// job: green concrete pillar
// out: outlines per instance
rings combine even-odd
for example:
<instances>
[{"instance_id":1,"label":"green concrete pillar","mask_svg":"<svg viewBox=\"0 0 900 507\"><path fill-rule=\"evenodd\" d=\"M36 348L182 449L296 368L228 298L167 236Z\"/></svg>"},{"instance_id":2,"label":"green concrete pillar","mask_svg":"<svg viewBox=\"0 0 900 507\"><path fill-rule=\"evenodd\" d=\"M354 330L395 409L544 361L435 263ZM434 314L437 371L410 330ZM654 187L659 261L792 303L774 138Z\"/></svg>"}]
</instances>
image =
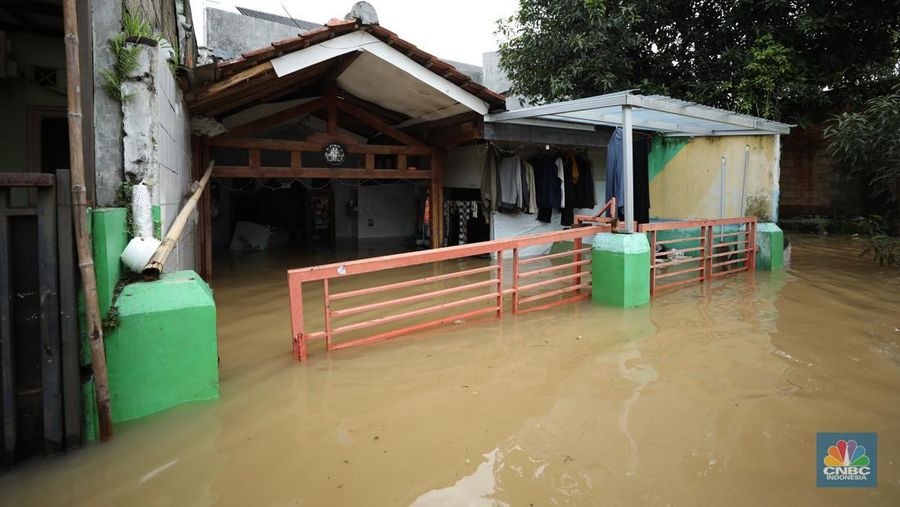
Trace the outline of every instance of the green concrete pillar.
<instances>
[{"instance_id":1,"label":"green concrete pillar","mask_svg":"<svg viewBox=\"0 0 900 507\"><path fill-rule=\"evenodd\" d=\"M596 236L593 244L592 261L592 299L596 302L617 307L633 307L650 303L650 247L646 235L642 233L630 234L602 233Z\"/></svg>"},{"instance_id":2,"label":"green concrete pillar","mask_svg":"<svg viewBox=\"0 0 900 507\"><path fill-rule=\"evenodd\" d=\"M163 274L159 281L133 283L125 286L116 302L119 325L106 336L106 351L113 420L117 422L139 418L185 402L215 399L219 397L218 364L215 305L210 287L193 270Z\"/></svg>"},{"instance_id":3,"label":"green concrete pillar","mask_svg":"<svg viewBox=\"0 0 900 507\"><path fill-rule=\"evenodd\" d=\"M756 269L759 271L770 271L781 270L784 268L783 263L784 239L782 230L774 223L758 223L756 233L756 244L758 248L756 258Z\"/></svg>"}]
</instances>

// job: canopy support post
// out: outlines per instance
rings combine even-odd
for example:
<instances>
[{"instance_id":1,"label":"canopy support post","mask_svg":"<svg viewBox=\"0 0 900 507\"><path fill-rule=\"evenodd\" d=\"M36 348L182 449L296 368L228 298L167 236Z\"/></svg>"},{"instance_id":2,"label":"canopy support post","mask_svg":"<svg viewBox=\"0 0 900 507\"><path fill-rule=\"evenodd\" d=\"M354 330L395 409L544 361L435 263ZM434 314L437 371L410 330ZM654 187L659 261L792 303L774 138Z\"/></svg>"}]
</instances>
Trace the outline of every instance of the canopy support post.
<instances>
[{"instance_id":1,"label":"canopy support post","mask_svg":"<svg viewBox=\"0 0 900 507\"><path fill-rule=\"evenodd\" d=\"M633 152L632 129L632 115L631 106L627 105L622 105L623 144L624 194L624 211L625 229L628 234L634 233L634 209L633 190L634 186L633 173Z\"/></svg>"}]
</instances>

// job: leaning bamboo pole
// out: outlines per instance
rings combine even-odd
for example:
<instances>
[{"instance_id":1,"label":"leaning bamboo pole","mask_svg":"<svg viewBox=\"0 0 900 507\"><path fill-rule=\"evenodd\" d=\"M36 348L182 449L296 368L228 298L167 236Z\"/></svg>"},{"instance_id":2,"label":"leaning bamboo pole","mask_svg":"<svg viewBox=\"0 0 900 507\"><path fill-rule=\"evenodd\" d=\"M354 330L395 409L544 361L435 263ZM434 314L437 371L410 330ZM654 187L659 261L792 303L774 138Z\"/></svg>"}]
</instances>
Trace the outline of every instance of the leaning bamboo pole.
<instances>
[{"instance_id":1,"label":"leaning bamboo pole","mask_svg":"<svg viewBox=\"0 0 900 507\"><path fill-rule=\"evenodd\" d=\"M208 166L192 195L179 213L166 235L166 236L144 268L142 274L146 277L153 279L158 278L163 269L165 263L172 250L177 243L186 224L188 219L195 208L210 178L215 162L214 160L209 162Z\"/></svg>"},{"instance_id":2,"label":"leaning bamboo pole","mask_svg":"<svg viewBox=\"0 0 900 507\"><path fill-rule=\"evenodd\" d=\"M113 436L113 429L104 342L97 290L93 258L87 225L87 203L83 148L81 78L76 0L63 0L66 58L68 121L72 193L73 222L81 277L85 298L87 329L92 356L92 366L94 377L100 436L101 440L107 440Z\"/></svg>"}]
</instances>

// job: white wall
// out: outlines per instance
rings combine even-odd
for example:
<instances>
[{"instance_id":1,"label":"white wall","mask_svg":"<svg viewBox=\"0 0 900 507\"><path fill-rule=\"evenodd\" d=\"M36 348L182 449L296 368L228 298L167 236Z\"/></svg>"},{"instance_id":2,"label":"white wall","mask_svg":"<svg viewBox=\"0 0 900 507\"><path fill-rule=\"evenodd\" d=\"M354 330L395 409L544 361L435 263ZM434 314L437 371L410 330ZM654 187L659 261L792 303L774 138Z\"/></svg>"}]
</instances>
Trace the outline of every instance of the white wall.
<instances>
[{"instance_id":1,"label":"white wall","mask_svg":"<svg viewBox=\"0 0 900 507\"><path fill-rule=\"evenodd\" d=\"M415 199L415 186L411 183L392 184L365 186L358 189L359 206L358 227L358 237L362 239L399 237L409 236L415 233L416 210Z\"/></svg>"}]
</instances>

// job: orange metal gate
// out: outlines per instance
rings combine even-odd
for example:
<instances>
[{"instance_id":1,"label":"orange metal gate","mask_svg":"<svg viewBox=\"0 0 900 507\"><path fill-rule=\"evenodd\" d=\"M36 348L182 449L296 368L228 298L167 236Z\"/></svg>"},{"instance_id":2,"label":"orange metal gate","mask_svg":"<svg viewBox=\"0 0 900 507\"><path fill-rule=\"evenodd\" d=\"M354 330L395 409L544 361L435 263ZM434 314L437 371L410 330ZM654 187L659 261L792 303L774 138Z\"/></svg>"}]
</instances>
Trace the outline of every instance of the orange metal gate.
<instances>
[{"instance_id":1,"label":"orange metal gate","mask_svg":"<svg viewBox=\"0 0 900 507\"><path fill-rule=\"evenodd\" d=\"M651 251L650 266L651 273L650 280L651 295L655 295L659 290L697 282L704 282L729 274L745 271L755 272L757 217L740 217L725 219L659 222L639 225L639 231L647 233ZM659 239L658 234L664 231L682 231L683 236L674 235L667 239ZM665 247L657 253L657 246ZM732 230L725 230L730 225Z\"/></svg>"},{"instance_id":2,"label":"orange metal gate","mask_svg":"<svg viewBox=\"0 0 900 507\"><path fill-rule=\"evenodd\" d=\"M611 220L594 217L579 217L594 224L561 231L510 239L483 242L290 270L288 276L290 298L293 354L298 361L306 360L309 340L324 338L329 351L376 342L430 327L489 314L499 317L504 313L504 296L512 296L512 313L520 313L542 309L591 297L590 247L582 246L585 237L612 230ZM489 264L426 277L406 280L379 286L334 292L333 280L374 272L487 255L493 256ZM303 291L304 284L322 281L324 316L324 329L313 332L307 331L304 320ZM453 309L460 309L426 322L410 324L358 338L337 342L336 338L351 332L372 328ZM415 287L426 286L455 279L464 279L461 284L410 295L396 296L376 302L367 302L365 297ZM554 243L560 241L572 241L572 250L525 258L519 258L523 248ZM365 312L392 310L396 312L356 322L337 322ZM504 254L511 250L511 287L504 284ZM409 310L403 307L432 300L435 304ZM533 269L535 265L548 260L552 265ZM470 308L480 302L482 307ZM342 308L335 308L338 301Z\"/></svg>"}]
</instances>

